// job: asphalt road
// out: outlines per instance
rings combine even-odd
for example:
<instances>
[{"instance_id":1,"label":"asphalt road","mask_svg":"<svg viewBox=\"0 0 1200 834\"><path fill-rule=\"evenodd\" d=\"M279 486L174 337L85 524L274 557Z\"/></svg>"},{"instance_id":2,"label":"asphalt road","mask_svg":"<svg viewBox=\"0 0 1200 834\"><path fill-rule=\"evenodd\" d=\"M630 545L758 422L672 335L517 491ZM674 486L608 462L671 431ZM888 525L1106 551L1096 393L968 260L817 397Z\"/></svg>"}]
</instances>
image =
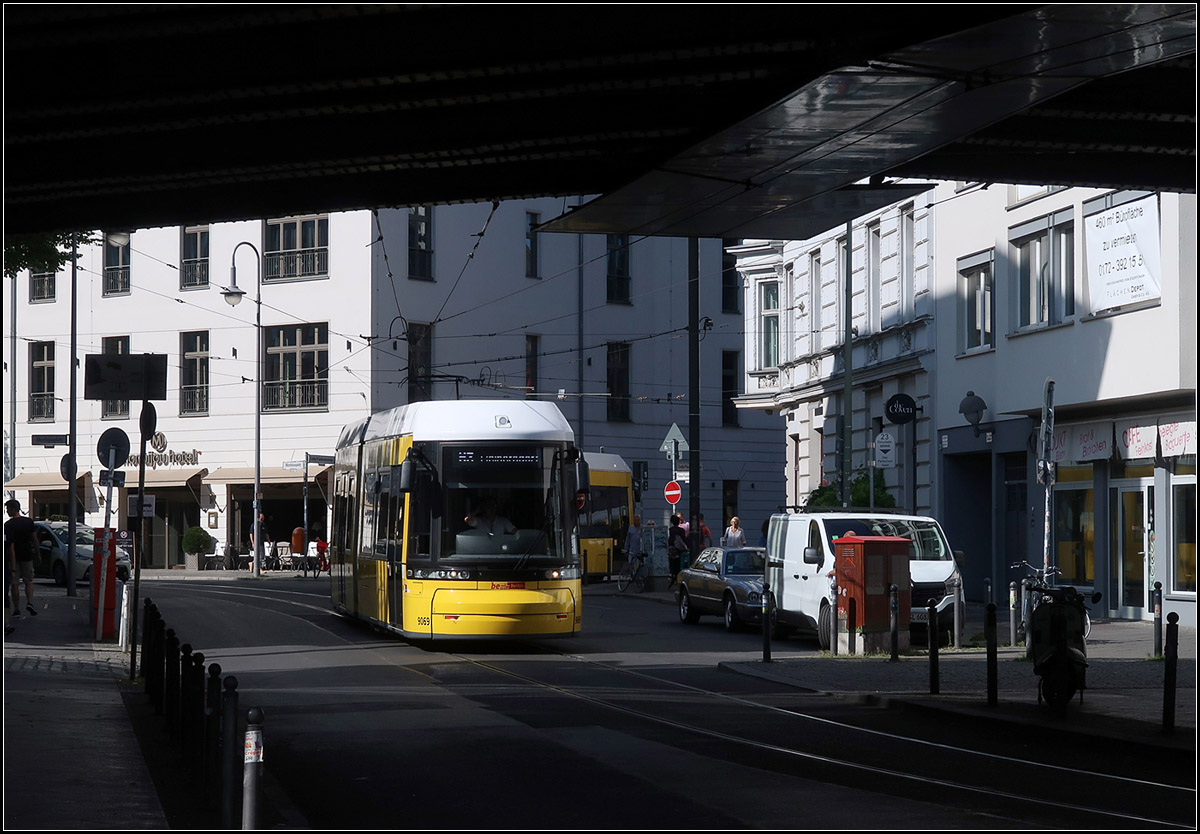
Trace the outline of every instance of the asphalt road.
<instances>
[{"instance_id":1,"label":"asphalt road","mask_svg":"<svg viewBox=\"0 0 1200 834\"><path fill-rule=\"evenodd\" d=\"M683 628L672 607L618 597L587 597L584 633L574 639L535 643L452 644L445 651L421 647L337 618L329 611L325 582L267 581L260 583L148 583L145 589L180 638L238 680L241 706L264 709L264 763L269 788L260 827L465 829L858 828L1146 828L1194 818L1194 793L1169 787L1190 777L1175 761L1134 762L1109 745L1044 744L1033 733L1000 735L967 720L883 710L717 669L720 662L754 659L762 650L754 632L727 634L716 618ZM154 722L144 720L140 734L173 828L205 826L214 820L158 738ZM796 637L775 646L775 656L817 652L816 641Z\"/></svg>"}]
</instances>

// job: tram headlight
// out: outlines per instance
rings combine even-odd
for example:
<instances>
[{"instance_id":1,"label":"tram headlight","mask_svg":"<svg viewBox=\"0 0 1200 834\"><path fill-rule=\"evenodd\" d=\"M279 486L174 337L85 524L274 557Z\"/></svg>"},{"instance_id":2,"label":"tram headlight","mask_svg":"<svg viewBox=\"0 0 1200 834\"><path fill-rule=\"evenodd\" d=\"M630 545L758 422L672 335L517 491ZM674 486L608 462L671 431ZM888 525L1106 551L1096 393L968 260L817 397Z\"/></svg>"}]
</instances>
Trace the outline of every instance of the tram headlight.
<instances>
[{"instance_id":1,"label":"tram headlight","mask_svg":"<svg viewBox=\"0 0 1200 834\"><path fill-rule=\"evenodd\" d=\"M565 580L572 580L581 578L582 574L580 566L568 566L566 567L548 569L545 573L545 578L552 581Z\"/></svg>"},{"instance_id":2,"label":"tram headlight","mask_svg":"<svg viewBox=\"0 0 1200 834\"><path fill-rule=\"evenodd\" d=\"M412 569L410 568L407 573L409 578L417 579L436 580L468 580L472 578L472 574L470 570L464 569Z\"/></svg>"}]
</instances>

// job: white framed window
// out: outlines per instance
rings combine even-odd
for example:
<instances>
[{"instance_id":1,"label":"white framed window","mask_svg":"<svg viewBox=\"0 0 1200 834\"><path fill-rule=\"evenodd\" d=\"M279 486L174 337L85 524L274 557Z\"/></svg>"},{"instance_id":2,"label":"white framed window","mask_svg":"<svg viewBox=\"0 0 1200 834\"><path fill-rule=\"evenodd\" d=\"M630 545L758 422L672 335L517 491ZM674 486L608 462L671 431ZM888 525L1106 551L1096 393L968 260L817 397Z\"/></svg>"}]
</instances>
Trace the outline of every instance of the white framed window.
<instances>
[{"instance_id":1,"label":"white framed window","mask_svg":"<svg viewBox=\"0 0 1200 834\"><path fill-rule=\"evenodd\" d=\"M778 367L779 362L780 324L779 281L761 281L759 287L759 367L763 369Z\"/></svg>"},{"instance_id":2,"label":"white framed window","mask_svg":"<svg viewBox=\"0 0 1200 834\"><path fill-rule=\"evenodd\" d=\"M104 259L103 296L128 295L131 291L130 262L131 247L128 239L122 244L114 243L110 236L106 235L104 246Z\"/></svg>"},{"instance_id":3,"label":"white framed window","mask_svg":"<svg viewBox=\"0 0 1200 834\"><path fill-rule=\"evenodd\" d=\"M957 267L959 290L959 354L994 348L994 286L993 281L994 249L958 260Z\"/></svg>"},{"instance_id":4,"label":"white framed window","mask_svg":"<svg viewBox=\"0 0 1200 834\"><path fill-rule=\"evenodd\" d=\"M1073 211L1068 209L1010 229L1009 235L1015 269L1013 295L1015 304L1014 327L1018 330L1058 324L1074 318L1075 312L1075 267Z\"/></svg>"},{"instance_id":5,"label":"white framed window","mask_svg":"<svg viewBox=\"0 0 1200 834\"><path fill-rule=\"evenodd\" d=\"M42 271L30 271L30 287L29 298L30 302L39 302L54 301L56 296L56 272L44 270Z\"/></svg>"},{"instance_id":6,"label":"white framed window","mask_svg":"<svg viewBox=\"0 0 1200 834\"><path fill-rule=\"evenodd\" d=\"M30 349L29 422L52 422L55 418L55 343L51 341L31 343Z\"/></svg>"},{"instance_id":7,"label":"white framed window","mask_svg":"<svg viewBox=\"0 0 1200 834\"><path fill-rule=\"evenodd\" d=\"M209 284L209 229L207 225L186 226L182 229L180 281L181 289L207 288Z\"/></svg>"},{"instance_id":8,"label":"white framed window","mask_svg":"<svg viewBox=\"0 0 1200 834\"><path fill-rule=\"evenodd\" d=\"M324 409L328 407L328 323L301 323L264 328L266 346L262 397L263 411Z\"/></svg>"},{"instance_id":9,"label":"white framed window","mask_svg":"<svg viewBox=\"0 0 1200 834\"><path fill-rule=\"evenodd\" d=\"M208 414L209 368L209 331L182 332L180 345L181 365L180 388L180 414L193 415Z\"/></svg>"},{"instance_id":10,"label":"white framed window","mask_svg":"<svg viewBox=\"0 0 1200 834\"><path fill-rule=\"evenodd\" d=\"M822 328L823 324L823 300L821 255L819 249L809 253L809 300L808 309L811 352L815 353L820 351L823 346Z\"/></svg>"},{"instance_id":11,"label":"white framed window","mask_svg":"<svg viewBox=\"0 0 1200 834\"><path fill-rule=\"evenodd\" d=\"M328 276L328 215L312 215L266 220L263 277L264 282L322 277Z\"/></svg>"},{"instance_id":12,"label":"white framed window","mask_svg":"<svg viewBox=\"0 0 1200 834\"><path fill-rule=\"evenodd\" d=\"M607 346L607 421L612 422L631 422L631 344L623 342L609 342Z\"/></svg>"},{"instance_id":13,"label":"white framed window","mask_svg":"<svg viewBox=\"0 0 1200 834\"><path fill-rule=\"evenodd\" d=\"M606 298L609 303L631 303L630 244L628 235L607 235L607 293Z\"/></svg>"},{"instance_id":14,"label":"white framed window","mask_svg":"<svg viewBox=\"0 0 1200 834\"><path fill-rule=\"evenodd\" d=\"M915 315L916 275L916 247L914 205L908 204L901 209L899 234L900 278L899 296L901 321L910 321Z\"/></svg>"},{"instance_id":15,"label":"white framed window","mask_svg":"<svg viewBox=\"0 0 1200 834\"><path fill-rule=\"evenodd\" d=\"M130 411L128 399L103 399L102 404L102 418L109 419L128 419ZM129 355L131 351L131 341L130 336L116 336L102 338L102 353L113 355Z\"/></svg>"},{"instance_id":16,"label":"white framed window","mask_svg":"<svg viewBox=\"0 0 1200 834\"><path fill-rule=\"evenodd\" d=\"M407 382L409 403L433 400L432 386L433 382L432 342L433 324L409 323L407 327L408 359L408 377Z\"/></svg>"},{"instance_id":17,"label":"white framed window","mask_svg":"<svg viewBox=\"0 0 1200 834\"><path fill-rule=\"evenodd\" d=\"M882 301L881 297L882 241L880 223L874 222L867 226L865 239L866 253L866 274L864 284L864 307L865 329L868 334L880 331L882 318Z\"/></svg>"}]
</instances>

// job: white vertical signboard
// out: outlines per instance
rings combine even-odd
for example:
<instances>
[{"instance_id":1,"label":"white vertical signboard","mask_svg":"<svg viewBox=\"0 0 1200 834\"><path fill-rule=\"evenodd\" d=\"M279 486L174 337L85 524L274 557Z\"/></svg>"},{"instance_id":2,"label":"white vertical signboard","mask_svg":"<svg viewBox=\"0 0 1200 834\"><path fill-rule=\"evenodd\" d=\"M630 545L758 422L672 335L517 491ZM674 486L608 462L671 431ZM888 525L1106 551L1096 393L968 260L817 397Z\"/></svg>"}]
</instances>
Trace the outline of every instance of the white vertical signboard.
<instances>
[{"instance_id":1,"label":"white vertical signboard","mask_svg":"<svg viewBox=\"0 0 1200 834\"><path fill-rule=\"evenodd\" d=\"M1160 299L1161 275L1158 201L1154 195L1110 208L1088 216L1085 220L1085 247L1090 310L1094 313L1122 306Z\"/></svg>"}]
</instances>

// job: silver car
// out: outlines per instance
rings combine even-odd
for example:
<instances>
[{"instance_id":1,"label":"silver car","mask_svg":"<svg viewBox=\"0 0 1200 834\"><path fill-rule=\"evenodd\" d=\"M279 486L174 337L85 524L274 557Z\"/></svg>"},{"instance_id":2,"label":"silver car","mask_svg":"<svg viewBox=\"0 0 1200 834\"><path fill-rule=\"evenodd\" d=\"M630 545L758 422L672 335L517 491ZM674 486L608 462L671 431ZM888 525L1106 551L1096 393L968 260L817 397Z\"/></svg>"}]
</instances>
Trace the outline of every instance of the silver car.
<instances>
[{"instance_id":1,"label":"silver car","mask_svg":"<svg viewBox=\"0 0 1200 834\"><path fill-rule=\"evenodd\" d=\"M761 623L765 548L755 547L713 547L702 550L696 561L678 574L678 609L681 622L690 624L698 621L702 614L722 615L726 630L735 631L742 623Z\"/></svg>"},{"instance_id":2,"label":"silver car","mask_svg":"<svg viewBox=\"0 0 1200 834\"><path fill-rule=\"evenodd\" d=\"M49 572L57 585L65 585L67 580L66 563L69 538L69 527L67 521L34 521L41 559L39 572ZM93 563L95 529L87 525L76 524L75 582L79 583L89 580ZM116 561L118 581L127 581L130 575L131 563L127 555L118 550Z\"/></svg>"}]
</instances>

